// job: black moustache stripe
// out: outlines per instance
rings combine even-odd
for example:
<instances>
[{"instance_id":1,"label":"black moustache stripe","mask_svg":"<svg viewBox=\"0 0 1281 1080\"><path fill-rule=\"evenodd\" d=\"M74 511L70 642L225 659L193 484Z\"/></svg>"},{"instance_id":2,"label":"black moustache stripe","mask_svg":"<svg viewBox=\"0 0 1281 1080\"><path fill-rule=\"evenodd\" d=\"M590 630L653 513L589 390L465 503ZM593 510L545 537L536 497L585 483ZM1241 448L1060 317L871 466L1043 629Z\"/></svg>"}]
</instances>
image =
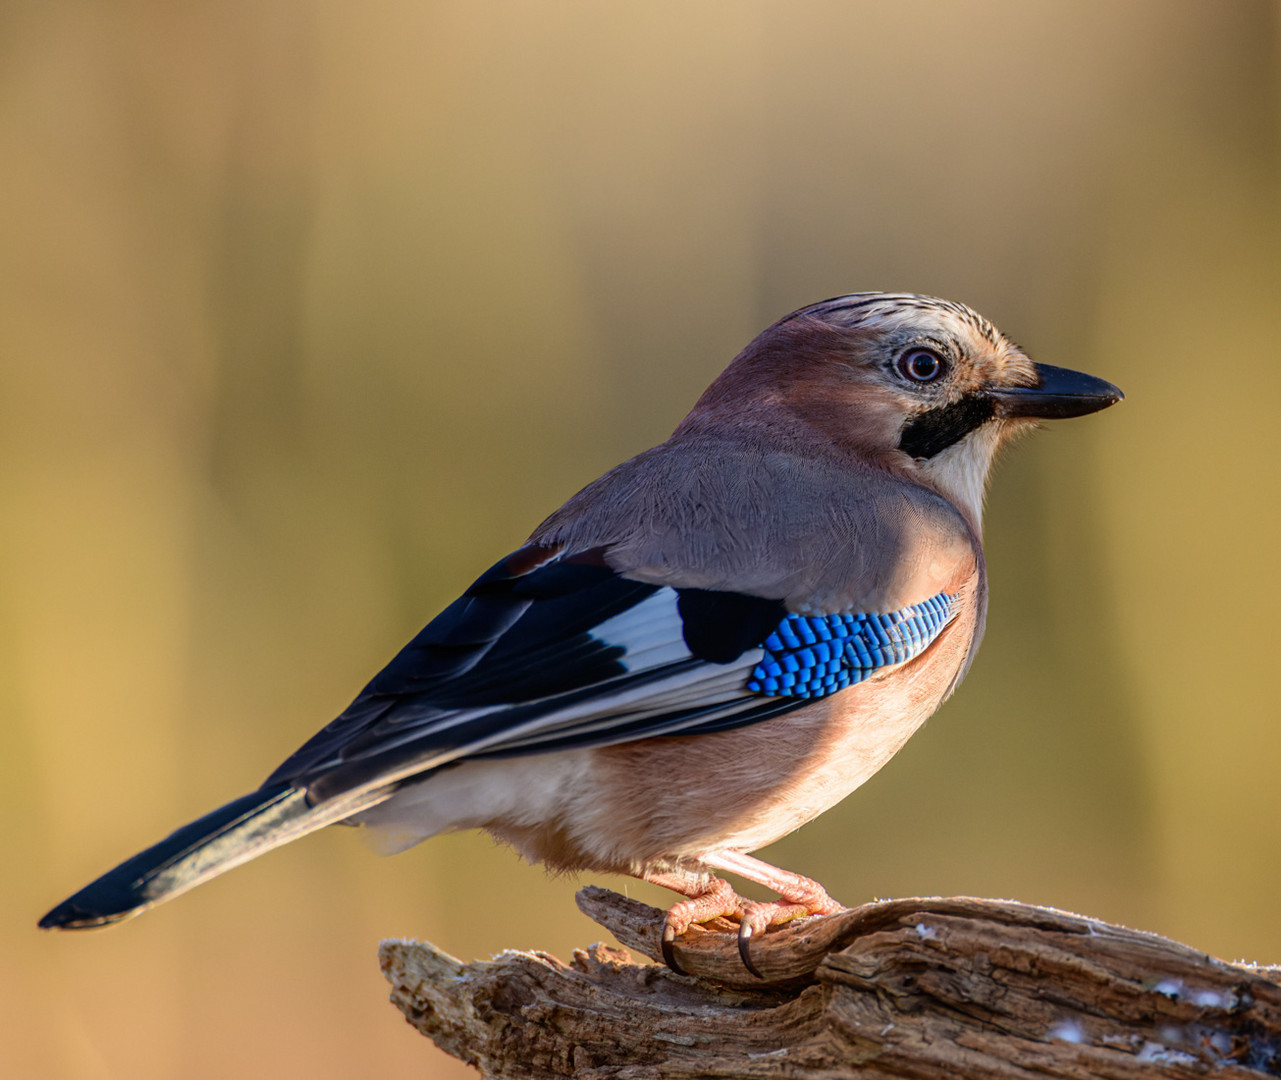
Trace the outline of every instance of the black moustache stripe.
<instances>
[{"instance_id":1,"label":"black moustache stripe","mask_svg":"<svg viewBox=\"0 0 1281 1080\"><path fill-rule=\"evenodd\" d=\"M947 405L927 410L904 425L900 439L899 448L916 459L928 459L952 445L993 417L995 405L989 397L969 395Z\"/></svg>"}]
</instances>

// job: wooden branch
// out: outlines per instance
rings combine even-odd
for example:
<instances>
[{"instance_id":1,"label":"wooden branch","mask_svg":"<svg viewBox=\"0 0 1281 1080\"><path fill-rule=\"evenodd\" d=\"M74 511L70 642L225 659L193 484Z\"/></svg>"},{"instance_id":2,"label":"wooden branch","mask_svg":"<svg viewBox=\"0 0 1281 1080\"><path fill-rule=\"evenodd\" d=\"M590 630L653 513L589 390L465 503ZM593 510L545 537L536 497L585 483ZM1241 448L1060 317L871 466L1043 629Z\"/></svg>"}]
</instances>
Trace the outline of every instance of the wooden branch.
<instances>
[{"instance_id":1,"label":"wooden branch","mask_svg":"<svg viewBox=\"0 0 1281 1080\"><path fill-rule=\"evenodd\" d=\"M1029 1078L1259 1077L1281 1075L1281 969L1226 964L1170 940L1051 909L969 898L880 901L839 914L787 924L754 941L752 956L766 978L757 980L742 967L734 935L694 929L678 943L677 957L691 975L632 963L628 952L599 945L575 953L570 965L538 952L505 952L492 961L464 964L424 943L388 941L381 946L381 964L405 1018L447 1052L477 1067L485 1076L506 1078L823 1077L1006 1080ZM598 887L579 892L579 907L628 946L656 959L663 913Z\"/></svg>"}]
</instances>

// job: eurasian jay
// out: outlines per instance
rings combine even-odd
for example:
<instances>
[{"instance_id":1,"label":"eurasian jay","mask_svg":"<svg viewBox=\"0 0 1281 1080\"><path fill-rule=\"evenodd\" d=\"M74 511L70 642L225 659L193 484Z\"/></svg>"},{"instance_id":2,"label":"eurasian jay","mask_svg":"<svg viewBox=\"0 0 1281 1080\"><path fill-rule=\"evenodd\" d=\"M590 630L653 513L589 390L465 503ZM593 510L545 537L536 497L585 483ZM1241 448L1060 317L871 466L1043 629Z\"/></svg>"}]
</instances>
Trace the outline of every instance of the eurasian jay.
<instances>
[{"instance_id":1,"label":"eurasian jay","mask_svg":"<svg viewBox=\"0 0 1281 1080\"><path fill-rule=\"evenodd\" d=\"M44 916L42 927L88 928L126 919L286 842L338 821L363 825L395 851L447 830L477 827L554 869L623 873L656 882L684 896L666 915L664 950L691 925L724 915L740 919L739 949L750 968L750 937L790 917L841 910L820 885L749 855L829 809L880 769L958 685L972 660L984 628L987 594L980 526L986 476L999 447L1038 419L1083 416L1122 400L1119 389L1093 376L1034 363L988 321L962 304L911 294L858 293L823 301L790 314L763 332L717 378L666 442L620 465L574 496L422 630L334 720L279 766L259 789L212 812L113 869ZM715 872L733 872L780 895L774 903L741 900Z\"/></svg>"}]
</instances>

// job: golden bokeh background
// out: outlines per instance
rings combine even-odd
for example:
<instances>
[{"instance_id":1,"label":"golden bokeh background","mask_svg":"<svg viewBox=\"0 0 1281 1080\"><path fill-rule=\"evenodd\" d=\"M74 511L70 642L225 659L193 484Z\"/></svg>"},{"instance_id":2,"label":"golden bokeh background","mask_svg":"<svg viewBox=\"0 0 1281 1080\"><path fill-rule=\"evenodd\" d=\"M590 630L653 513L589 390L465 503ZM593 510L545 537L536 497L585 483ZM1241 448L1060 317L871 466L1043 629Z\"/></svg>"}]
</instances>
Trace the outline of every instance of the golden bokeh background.
<instances>
[{"instance_id":1,"label":"golden bokeh background","mask_svg":"<svg viewBox=\"0 0 1281 1080\"><path fill-rule=\"evenodd\" d=\"M390 861L372 857L349 829L312 836L119 929L83 935L38 933L37 916L115 861L249 787L333 714L422 623L581 484L665 436L722 365L759 329L799 304L854 289L908 289L969 301L1043 361L1096 372L1124 387L1124 406L1026 439L999 468L986 519L993 608L984 650L961 693L864 791L767 853L854 903L874 896L969 893L1052 904L1164 933L1226 958L1281 961L1278 664L1281 156L1278 7L1274 0L785 0L372 0L368 3L10 0L0 8L0 633L2 637L0 1075L60 1078L466 1076L390 1009L374 955L379 938L418 935L468 959L519 946L561 954L603 936L572 905L577 881L550 878L476 835L447 836Z\"/></svg>"}]
</instances>

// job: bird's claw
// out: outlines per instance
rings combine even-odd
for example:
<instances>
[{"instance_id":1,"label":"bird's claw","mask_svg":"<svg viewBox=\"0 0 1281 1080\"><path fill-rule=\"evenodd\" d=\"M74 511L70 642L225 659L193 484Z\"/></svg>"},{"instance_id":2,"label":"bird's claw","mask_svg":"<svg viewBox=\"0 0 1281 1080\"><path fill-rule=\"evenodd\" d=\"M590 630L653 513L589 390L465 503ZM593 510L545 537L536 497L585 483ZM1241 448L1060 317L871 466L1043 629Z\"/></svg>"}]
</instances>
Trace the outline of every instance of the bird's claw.
<instances>
[{"instance_id":1,"label":"bird's claw","mask_svg":"<svg viewBox=\"0 0 1281 1080\"><path fill-rule=\"evenodd\" d=\"M675 955L674 942L677 935L674 926L668 921L663 928L660 943L661 950L664 962L669 969L677 974L688 974L680 964Z\"/></svg>"},{"instance_id":2,"label":"bird's claw","mask_svg":"<svg viewBox=\"0 0 1281 1080\"><path fill-rule=\"evenodd\" d=\"M740 924L738 934L738 949L740 957L745 968L758 979L764 980L764 977L751 958L750 947L754 931L753 923L748 919L744 917Z\"/></svg>"},{"instance_id":3,"label":"bird's claw","mask_svg":"<svg viewBox=\"0 0 1281 1080\"><path fill-rule=\"evenodd\" d=\"M737 937L739 955L746 969L755 977L763 981L764 977L751 958L750 946L754 931L753 924L744 920L740 925ZM688 974L676 957L674 945L677 936L675 927L668 922L663 928L660 940L661 953L665 964L674 973L684 975Z\"/></svg>"}]
</instances>

